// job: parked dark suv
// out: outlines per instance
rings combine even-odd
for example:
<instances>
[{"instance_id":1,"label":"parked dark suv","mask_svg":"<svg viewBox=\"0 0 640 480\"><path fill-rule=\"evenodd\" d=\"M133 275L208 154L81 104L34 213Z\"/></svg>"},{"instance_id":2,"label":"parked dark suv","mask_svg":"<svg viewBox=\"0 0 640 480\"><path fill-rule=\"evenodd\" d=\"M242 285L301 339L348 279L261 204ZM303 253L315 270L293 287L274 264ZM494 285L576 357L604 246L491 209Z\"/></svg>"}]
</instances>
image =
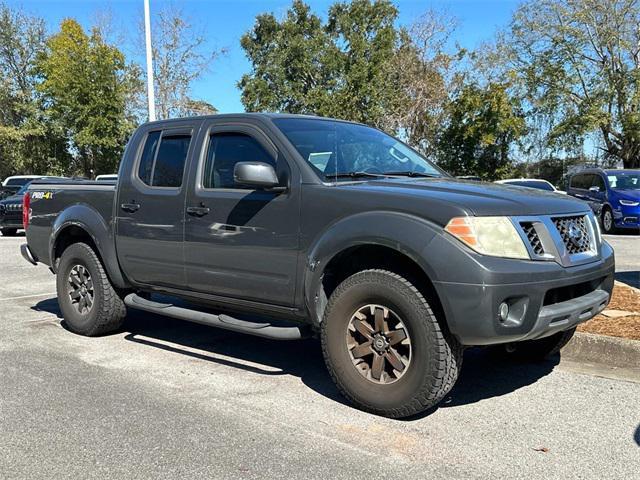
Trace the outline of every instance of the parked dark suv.
<instances>
[{"instance_id":1,"label":"parked dark suv","mask_svg":"<svg viewBox=\"0 0 640 480\"><path fill-rule=\"evenodd\" d=\"M27 178L25 183L17 189L15 193L7 196L0 200L0 233L4 236L15 236L18 230L23 228L23 195L28 189L31 182L37 178ZM59 180L63 177L38 177L37 180ZM23 180L21 177L19 180Z\"/></svg>"},{"instance_id":2,"label":"parked dark suv","mask_svg":"<svg viewBox=\"0 0 640 480\"><path fill-rule=\"evenodd\" d=\"M570 178L568 192L572 196L582 199L588 202L593 210L599 216L604 233L612 233L617 229L640 229L640 170L634 170L612 169L608 170L598 169L587 169L575 174Z\"/></svg>"}]
</instances>

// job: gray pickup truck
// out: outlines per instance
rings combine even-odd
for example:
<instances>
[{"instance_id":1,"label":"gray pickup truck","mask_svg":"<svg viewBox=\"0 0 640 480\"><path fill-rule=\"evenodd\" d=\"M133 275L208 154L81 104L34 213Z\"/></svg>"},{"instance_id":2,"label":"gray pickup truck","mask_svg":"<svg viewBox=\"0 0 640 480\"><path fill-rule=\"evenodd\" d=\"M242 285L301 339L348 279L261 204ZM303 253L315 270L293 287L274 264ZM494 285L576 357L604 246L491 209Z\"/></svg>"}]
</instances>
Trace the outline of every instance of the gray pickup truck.
<instances>
[{"instance_id":1,"label":"gray pickup truck","mask_svg":"<svg viewBox=\"0 0 640 480\"><path fill-rule=\"evenodd\" d=\"M576 327L606 307L613 287L614 257L612 249L601 237L597 221L586 203L561 195L517 187L456 180L403 143L375 129L344 121L292 115L240 114L170 120L141 125L128 142L116 183L76 181L31 185L23 201L27 241L21 252L28 262L48 264L57 277L57 295L67 327L82 335L100 335L120 328L128 307L274 339L295 339L318 334L330 374L341 392L359 408L388 417L407 417L436 405L453 387L461 367L463 348L487 344L509 356L536 360L557 352L570 339Z\"/></svg>"}]
</instances>

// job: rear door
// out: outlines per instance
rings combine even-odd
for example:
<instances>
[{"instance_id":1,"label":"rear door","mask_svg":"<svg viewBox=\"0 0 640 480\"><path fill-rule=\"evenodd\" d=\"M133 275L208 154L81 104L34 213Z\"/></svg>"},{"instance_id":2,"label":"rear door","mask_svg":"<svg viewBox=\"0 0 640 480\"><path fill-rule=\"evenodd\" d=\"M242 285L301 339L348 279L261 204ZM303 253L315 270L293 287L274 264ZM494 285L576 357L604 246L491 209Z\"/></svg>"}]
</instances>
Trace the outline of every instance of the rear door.
<instances>
[{"instance_id":1,"label":"rear door","mask_svg":"<svg viewBox=\"0 0 640 480\"><path fill-rule=\"evenodd\" d=\"M185 167L191 151L198 124L194 122L171 123L164 128L149 126L130 166L122 169L115 212L117 225L116 244L121 267L129 280L139 284L184 288L186 284L184 265L184 207L186 194L185 181Z\"/></svg>"},{"instance_id":2,"label":"rear door","mask_svg":"<svg viewBox=\"0 0 640 480\"><path fill-rule=\"evenodd\" d=\"M202 149L197 167L190 176L190 185L186 205L188 209L201 209L185 216L185 252L188 286L190 290L220 296L252 300L278 305L291 306L294 301L296 268L298 259L300 190L298 173L293 162L288 162L278 148L258 126L242 123L221 125L213 121L202 128ZM282 185L289 186L285 192L272 192L234 184L233 173L235 164L244 161L264 162L274 166Z\"/></svg>"}]
</instances>

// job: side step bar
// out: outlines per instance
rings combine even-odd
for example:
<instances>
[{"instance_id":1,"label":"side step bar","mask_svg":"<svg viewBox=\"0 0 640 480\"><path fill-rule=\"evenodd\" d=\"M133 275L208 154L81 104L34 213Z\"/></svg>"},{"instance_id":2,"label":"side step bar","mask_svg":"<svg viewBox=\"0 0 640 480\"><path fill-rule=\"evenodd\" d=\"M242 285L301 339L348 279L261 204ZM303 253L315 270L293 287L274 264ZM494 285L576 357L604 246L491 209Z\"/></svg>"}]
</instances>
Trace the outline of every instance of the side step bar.
<instances>
[{"instance_id":1,"label":"side step bar","mask_svg":"<svg viewBox=\"0 0 640 480\"><path fill-rule=\"evenodd\" d=\"M138 309L196 323L212 326L265 338L280 340L296 340L306 338L312 334L309 326L303 325L279 326L266 322L262 323L243 320L234 318L225 314L214 314L177 306L169 303L161 303L146 299L134 293L125 296L124 302L127 306Z\"/></svg>"}]
</instances>

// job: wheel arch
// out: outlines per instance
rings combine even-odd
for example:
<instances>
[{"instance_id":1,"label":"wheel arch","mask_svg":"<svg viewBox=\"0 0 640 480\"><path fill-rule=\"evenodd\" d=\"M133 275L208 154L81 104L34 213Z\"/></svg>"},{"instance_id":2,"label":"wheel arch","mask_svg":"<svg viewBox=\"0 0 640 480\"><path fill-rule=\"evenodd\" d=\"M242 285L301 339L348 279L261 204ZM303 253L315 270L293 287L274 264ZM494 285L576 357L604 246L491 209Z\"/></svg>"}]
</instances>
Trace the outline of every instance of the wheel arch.
<instances>
[{"instance_id":1,"label":"wheel arch","mask_svg":"<svg viewBox=\"0 0 640 480\"><path fill-rule=\"evenodd\" d=\"M73 205L59 215L54 223L49 242L49 252L52 270L56 272L59 259L66 248L74 243L83 242L88 243L95 252L104 267L109 278L116 287L126 288L128 283L122 274L118 263L113 235L110 229L99 212L87 205Z\"/></svg>"},{"instance_id":2,"label":"wheel arch","mask_svg":"<svg viewBox=\"0 0 640 480\"><path fill-rule=\"evenodd\" d=\"M330 295L341 281L358 271L373 268L382 268L404 276L416 286L432 305L436 309L442 311L442 306L433 282L437 280L436 273L429 263L429 243L443 228L423 219L405 214L393 212L370 212L346 218L334 224L317 239L307 258L304 280L304 295L305 305L314 325L320 325Z\"/></svg>"}]
</instances>

